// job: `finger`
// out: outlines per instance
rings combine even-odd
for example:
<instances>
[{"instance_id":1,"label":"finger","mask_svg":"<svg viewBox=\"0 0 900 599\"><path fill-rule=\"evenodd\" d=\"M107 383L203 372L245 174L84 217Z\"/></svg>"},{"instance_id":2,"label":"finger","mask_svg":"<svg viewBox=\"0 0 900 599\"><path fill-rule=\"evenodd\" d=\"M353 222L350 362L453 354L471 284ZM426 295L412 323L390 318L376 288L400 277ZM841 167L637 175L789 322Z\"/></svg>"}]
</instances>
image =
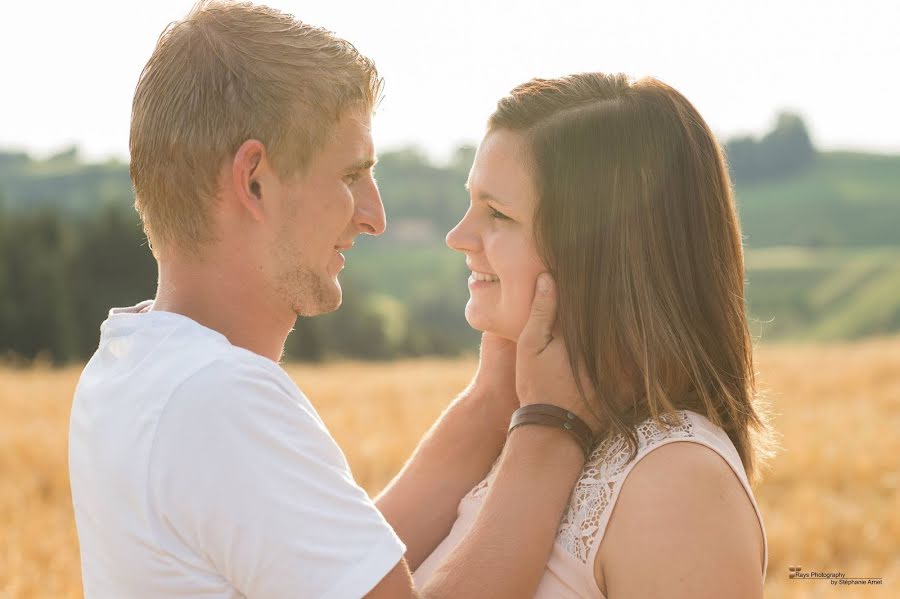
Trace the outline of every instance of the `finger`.
<instances>
[{"instance_id":1,"label":"finger","mask_svg":"<svg viewBox=\"0 0 900 599\"><path fill-rule=\"evenodd\" d=\"M542 273L537 280L536 289L529 318L519 339L519 345L523 344L536 353L540 353L549 343L553 338L553 329L556 318L556 297L555 286L551 276L547 273Z\"/></svg>"}]
</instances>

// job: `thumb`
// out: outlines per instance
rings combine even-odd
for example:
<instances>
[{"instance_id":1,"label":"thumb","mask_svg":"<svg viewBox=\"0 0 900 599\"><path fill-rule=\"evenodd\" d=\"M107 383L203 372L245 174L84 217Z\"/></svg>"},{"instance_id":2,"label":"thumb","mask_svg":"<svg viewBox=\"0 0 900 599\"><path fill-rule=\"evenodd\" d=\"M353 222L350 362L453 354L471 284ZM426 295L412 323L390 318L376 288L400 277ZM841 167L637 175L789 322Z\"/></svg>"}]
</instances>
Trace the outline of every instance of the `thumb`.
<instances>
[{"instance_id":1,"label":"thumb","mask_svg":"<svg viewBox=\"0 0 900 599\"><path fill-rule=\"evenodd\" d=\"M557 307L555 285L550 273L543 273L538 276L531 312L519 340L519 345L524 344L536 353L540 353L550 342L553 338L553 331Z\"/></svg>"}]
</instances>

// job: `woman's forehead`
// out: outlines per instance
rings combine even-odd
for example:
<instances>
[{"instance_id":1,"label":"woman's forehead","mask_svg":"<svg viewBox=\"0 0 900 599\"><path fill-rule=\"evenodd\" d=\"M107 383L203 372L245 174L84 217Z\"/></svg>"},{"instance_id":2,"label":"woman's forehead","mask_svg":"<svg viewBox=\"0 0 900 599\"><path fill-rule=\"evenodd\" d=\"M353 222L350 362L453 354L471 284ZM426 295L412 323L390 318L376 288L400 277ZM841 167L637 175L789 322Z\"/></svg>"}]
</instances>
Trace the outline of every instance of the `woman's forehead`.
<instances>
[{"instance_id":1,"label":"woman's forehead","mask_svg":"<svg viewBox=\"0 0 900 599\"><path fill-rule=\"evenodd\" d=\"M533 200L534 192L533 183L524 157L527 151L526 140L520 133L504 130L488 132L479 147L466 185L474 199L492 200L505 205L512 205Z\"/></svg>"}]
</instances>

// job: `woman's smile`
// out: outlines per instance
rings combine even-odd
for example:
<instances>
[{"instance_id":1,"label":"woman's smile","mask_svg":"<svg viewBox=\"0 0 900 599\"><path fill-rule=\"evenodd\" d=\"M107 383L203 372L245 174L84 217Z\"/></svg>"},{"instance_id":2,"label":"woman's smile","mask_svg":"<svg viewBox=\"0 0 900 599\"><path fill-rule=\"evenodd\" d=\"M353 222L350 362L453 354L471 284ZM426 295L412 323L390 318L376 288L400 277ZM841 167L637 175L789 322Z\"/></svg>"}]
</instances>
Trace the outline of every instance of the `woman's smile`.
<instances>
[{"instance_id":1,"label":"woman's smile","mask_svg":"<svg viewBox=\"0 0 900 599\"><path fill-rule=\"evenodd\" d=\"M473 290L484 289L494 286L499 285L499 279L495 276L485 275L473 272L468 279L468 287Z\"/></svg>"}]
</instances>

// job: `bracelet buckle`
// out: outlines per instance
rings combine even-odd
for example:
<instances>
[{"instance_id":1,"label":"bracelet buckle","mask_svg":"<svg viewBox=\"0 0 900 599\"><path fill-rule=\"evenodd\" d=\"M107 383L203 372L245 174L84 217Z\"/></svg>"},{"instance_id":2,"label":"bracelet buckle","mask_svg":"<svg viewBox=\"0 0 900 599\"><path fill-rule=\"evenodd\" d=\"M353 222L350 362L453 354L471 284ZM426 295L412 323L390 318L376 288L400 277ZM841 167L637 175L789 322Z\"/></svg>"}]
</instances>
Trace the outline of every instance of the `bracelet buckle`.
<instances>
[{"instance_id":1,"label":"bracelet buckle","mask_svg":"<svg viewBox=\"0 0 900 599\"><path fill-rule=\"evenodd\" d=\"M530 404L519 408L513 414L508 431L508 436L516 427L532 424L562 428L570 433L582 449L587 462L595 444L595 437L589 426L580 418L572 412L551 404Z\"/></svg>"}]
</instances>

